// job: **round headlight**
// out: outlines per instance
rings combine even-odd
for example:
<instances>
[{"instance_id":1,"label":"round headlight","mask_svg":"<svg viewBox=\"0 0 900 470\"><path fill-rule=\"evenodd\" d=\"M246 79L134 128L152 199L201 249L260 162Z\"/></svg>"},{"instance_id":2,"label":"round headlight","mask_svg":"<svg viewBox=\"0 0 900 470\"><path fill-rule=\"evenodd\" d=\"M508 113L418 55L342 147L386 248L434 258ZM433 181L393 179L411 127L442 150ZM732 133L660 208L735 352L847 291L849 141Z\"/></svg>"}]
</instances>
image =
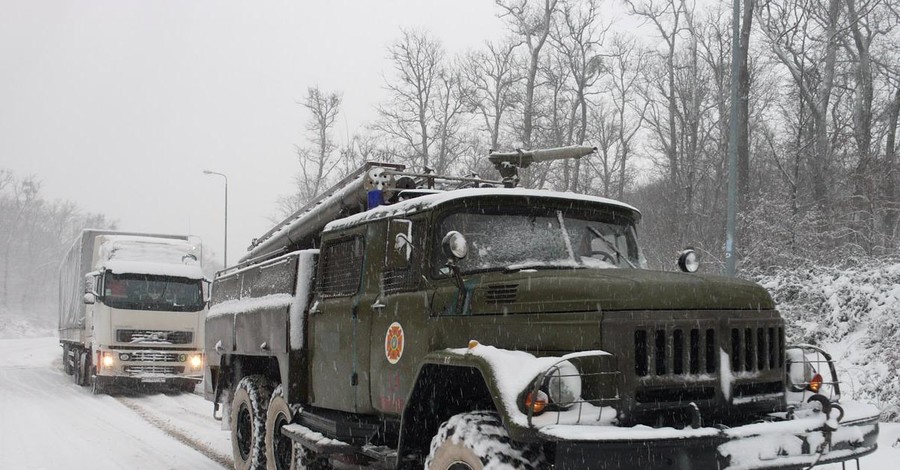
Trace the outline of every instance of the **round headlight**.
<instances>
[{"instance_id":1,"label":"round headlight","mask_svg":"<svg viewBox=\"0 0 900 470\"><path fill-rule=\"evenodd\" d=\"M578 370L570 361L564 361L551 368L545 377L546 390L551 402L560 407L565 408L570 406L581 398L581 378Z\"/></svg>"},{"instance_id":2,"label":"round headlight","mask_svg":"<svg viewBox=\"0 0 900 470\"><path fill-rule=\"evenodd\" d=\"M698 269L700 264L699 255L691 248L687 248L681 252L678 261L678 265L681 271L691 273L696 272Z\"/></svg>"},{"instance_id":3,"label":"round headlight","mask_svg":"<svg viewBox=\"0 0 900 470\"><path fill-rule=\"evenodd\" d=\"M447 258L451 258L455 260L459 260L466 257L468 251L467 242L464 236L459 231L449 231L442 240L442 252Z\"/></svg>"}]
</instances>

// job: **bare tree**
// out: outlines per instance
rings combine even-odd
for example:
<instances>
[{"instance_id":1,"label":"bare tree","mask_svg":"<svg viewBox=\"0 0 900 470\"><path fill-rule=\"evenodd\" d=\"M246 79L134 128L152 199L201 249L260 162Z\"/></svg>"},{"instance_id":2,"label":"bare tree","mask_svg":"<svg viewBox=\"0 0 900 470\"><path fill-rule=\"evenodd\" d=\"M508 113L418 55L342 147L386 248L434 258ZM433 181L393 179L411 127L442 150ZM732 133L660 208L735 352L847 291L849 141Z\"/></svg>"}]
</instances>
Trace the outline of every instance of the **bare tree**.
<instances>
[{"instance_id":1,"label":"bare tree","mask_svg":"<svg viewBox=\"0 0 900 470\"><path fill-rule=\"evenodd\" d=\"M569 111L570 134L567 138L567 144L584 144L588 123L588 91L599 79L602 66L600 50L609 25L599 25L598 18L599 0L588 0L562 3L561 18L555 26L551 35L555 47L561 52L566 61L572 83L571 89L574 94L574 103ZM571 182L564 189L578 192L581 172L581 158L573 163ZM575 135L571 136L573 130Z\"/></svg>"},{"instance_id":2,"label":"bare tree","mask_svg":"<svg viewBox=\"0 0 900 470\"><path fill-rule=\"evenodd\" d=\"M485 130L490 136L489 150L498 150L501 146L500 134L506 113L512 110L520 101L520 96L515 87L521 80L520 68L514 52L518 44L510 40L498 44L486 43L486 50L471 51L466 57L462 66L464 85L468 92L466 96L468 105L483 121Z\"/></svg>"},{"instance_id":3,"label":"bare tree","mask_svg":"<svg viewBox=\"0 0 900 470\"><path fill-rule=\"evenodd\" d=\"M296 149L300 170L295 177L296 190L294 194L280 198L280 203L282 215L289 215L314 198L327 187L327 181L338 162L334 155L336 147L331 134L342 103L342 94L335 92L326 92L316 87L310 87L307 91L307 95L302 104L311 114L305 129L310 133L307 139L311 146L303 147L298 145Z\"/></svg>"},{"instance_id":4,"label":"bare tree","mask_svg":"<svg viewBox=\"0 0 900 470\"><path fill-rule=\"evenodd\" d=\"M560 0L495 0L497 5L502 9L501 17L507 20L514 34L519 37L527 49L527 60L525 78L525 86L523 104L523 118L521 134L521 143L524 148L530 148L534 145L533 139L535 112L535 92L537 85L537 76L541 61L542 50L550 34L552 22Z\"/></svg>"},{"instance_id":5,"label":"bare tree","mask_svg":"<svg viewBox=\"0 0 900 470\"><path fill-rule=\"evenodd\" d=\"M669 183L674 187L678 187L679 169L677 142L677 103L675 79L675 71L676 49L679 35L683 28L684 0L669 0L659 3L652 0L625 0L632 14L642 18L653 24L664 41L666 50L663 56L665 63L665 80L666 86L661 90L667 101L666 111L667 115L665 122L657 120L659 124L666 126L665 132L657 132L668 160Z\"/></svg>"},{"instance_id":6,"label":"bare tree","mask_svg":"<svg viewBox=\"0 0 900 470\"><path fill-rule=\"evenodd\" d=\"M835 76L835 68L839 43L837 34L841 0L825 0L825 8L820 9L814 0L789 0L783 3L767 0L759 8L759 24L775 56L788 71L798 90L802 101L812 118L813 151L808 154L813 197L817 204L825 211L830 211L828 186L829 162L831 154L831 145L828 127Z\"/></svg>"},{"instance_id":7,"label":"bare tree","mask_svg":"<svg viewBox=\"0 0 900 470\"><path fill-rule=\"evenodd\" d=\"M431 150L435 140L431 133L435 119L435 99L443 71L444 51L439 41L422 31L402 30L400 38L389 49L389 58L397 75L386 79L386 87L390 94L390 101L378 107L379 119L373 126L374 129L397 141L405 151L408 163L414 166L427 167L433 164L430 160Z\"/></svg>"},{"instance_id":8,"label":"bare tree","mask_svg":"<svg viewBox=\"0 0 900 470\"><path fill-rule=\"evenodd\" d=\"M624 196L626 181L626 172L633 148L633 140L641 129L649 101L640 99L638 89L642 84L640 80L642 70L645 66L648 58L645 50L638 45L635 40L618 35L613 40L612 48L608 53L608 67L611 86L611 99L615 116L615 123L617 152L616 157L619 174L617 181L617 187L614 193L621 200Z\"/></svg>"}]
</instances>

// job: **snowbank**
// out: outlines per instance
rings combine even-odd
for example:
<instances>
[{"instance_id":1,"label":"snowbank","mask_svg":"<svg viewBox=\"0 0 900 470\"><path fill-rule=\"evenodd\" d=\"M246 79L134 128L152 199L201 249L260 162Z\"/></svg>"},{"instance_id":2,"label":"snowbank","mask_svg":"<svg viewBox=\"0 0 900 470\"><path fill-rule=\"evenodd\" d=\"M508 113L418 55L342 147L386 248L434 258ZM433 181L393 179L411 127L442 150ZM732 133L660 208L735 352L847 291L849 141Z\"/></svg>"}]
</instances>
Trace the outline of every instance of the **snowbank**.
<instances>
[{"instance_id":1,"label":"snowbank","mask_svg":"<svg viewBox=\"0 0 900 470\"><path fill-rule=\"evenodd\" d=\"M786 321L786 330L789 342L806 342L822 346L833 355L841 375L843 396L871 402L881 410L883 420L900 422L900 263L870 260L868 264L849 268L819 267L801 270L771 273L758 276L756 280L769 290Z\"/></svg>"}]
</instances>

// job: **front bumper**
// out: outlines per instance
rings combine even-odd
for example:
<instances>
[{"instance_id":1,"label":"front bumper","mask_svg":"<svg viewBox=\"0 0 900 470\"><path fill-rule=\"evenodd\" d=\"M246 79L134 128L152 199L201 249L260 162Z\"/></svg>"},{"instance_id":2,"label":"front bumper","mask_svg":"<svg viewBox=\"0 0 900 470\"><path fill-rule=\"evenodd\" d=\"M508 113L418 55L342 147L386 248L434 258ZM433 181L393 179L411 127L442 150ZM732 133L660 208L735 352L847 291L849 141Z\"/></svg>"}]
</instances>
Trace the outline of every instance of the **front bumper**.
<instances>
[{"instance_id":1,"label":"front bumper","mask_svg":"<svg viewBox=\"0 0 900 470\"><path fill-rule=\"evenodd\" d=\"M186 384L190 382L198 382L202 379L203 363L204 358L200 351L182 350L148 349L100 349L98 353L95 378L104 384L154 384ZM191 358L199 355L201 362L199 367L192 365ZM112 357L112 364L108 365L104 359L107 355Z\"/></svg>"},{"instance_id":2,"label":"front bumper","mask_svg":"<svg viewBox=\"0 0 900 470\"><path fill-rule=\"evenodd\" d=\"M625 469L705 470L796 469L808 467L815 463L822 464L856 459L875 451L878 432L878 410L871 405L849 402L842 405L846 414L836 431L826 431L825 426L826 418L822 412L812 412L795 419L751 424L727 429L705 428L677 430L672 428L629 427L569 425L546 426L540 429L540 436L555 443L555 470L584 469L618 470Z\"/></svg>"}]
</instances>

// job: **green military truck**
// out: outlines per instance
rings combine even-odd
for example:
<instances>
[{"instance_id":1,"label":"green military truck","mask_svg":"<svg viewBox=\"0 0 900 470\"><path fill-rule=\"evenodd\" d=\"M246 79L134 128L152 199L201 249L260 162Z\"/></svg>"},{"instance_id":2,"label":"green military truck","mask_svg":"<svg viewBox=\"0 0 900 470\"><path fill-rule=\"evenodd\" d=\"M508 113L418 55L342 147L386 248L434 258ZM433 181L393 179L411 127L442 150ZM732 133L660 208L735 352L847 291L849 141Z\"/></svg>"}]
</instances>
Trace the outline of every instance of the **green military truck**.
<instances>
[{"instance_id":1,"label":"green military truck","mask_svg":"<svg viewBox=\"0 0 900 470\"><path fill-rule=\"evenodd\" d=\"M648 270L636 234L641 212L622 202L577 194L516 188L518 169L537 161L585 156L592 148L569 148L493 154L489 157L504 178L499 182L408 173L403 166L369 163L254 242L241 263L216 274L206 326L206 396L230 426L235 469L342 468L703 469L804 468L816 463L852 460L876 450L878 411L870 406L840 400L839 382L827 354L811 346L786 346L783 321L766 290L751 282L696 273L696 256L688 249L679 260L683 273Z\"/></svg>"}]
</instances>

